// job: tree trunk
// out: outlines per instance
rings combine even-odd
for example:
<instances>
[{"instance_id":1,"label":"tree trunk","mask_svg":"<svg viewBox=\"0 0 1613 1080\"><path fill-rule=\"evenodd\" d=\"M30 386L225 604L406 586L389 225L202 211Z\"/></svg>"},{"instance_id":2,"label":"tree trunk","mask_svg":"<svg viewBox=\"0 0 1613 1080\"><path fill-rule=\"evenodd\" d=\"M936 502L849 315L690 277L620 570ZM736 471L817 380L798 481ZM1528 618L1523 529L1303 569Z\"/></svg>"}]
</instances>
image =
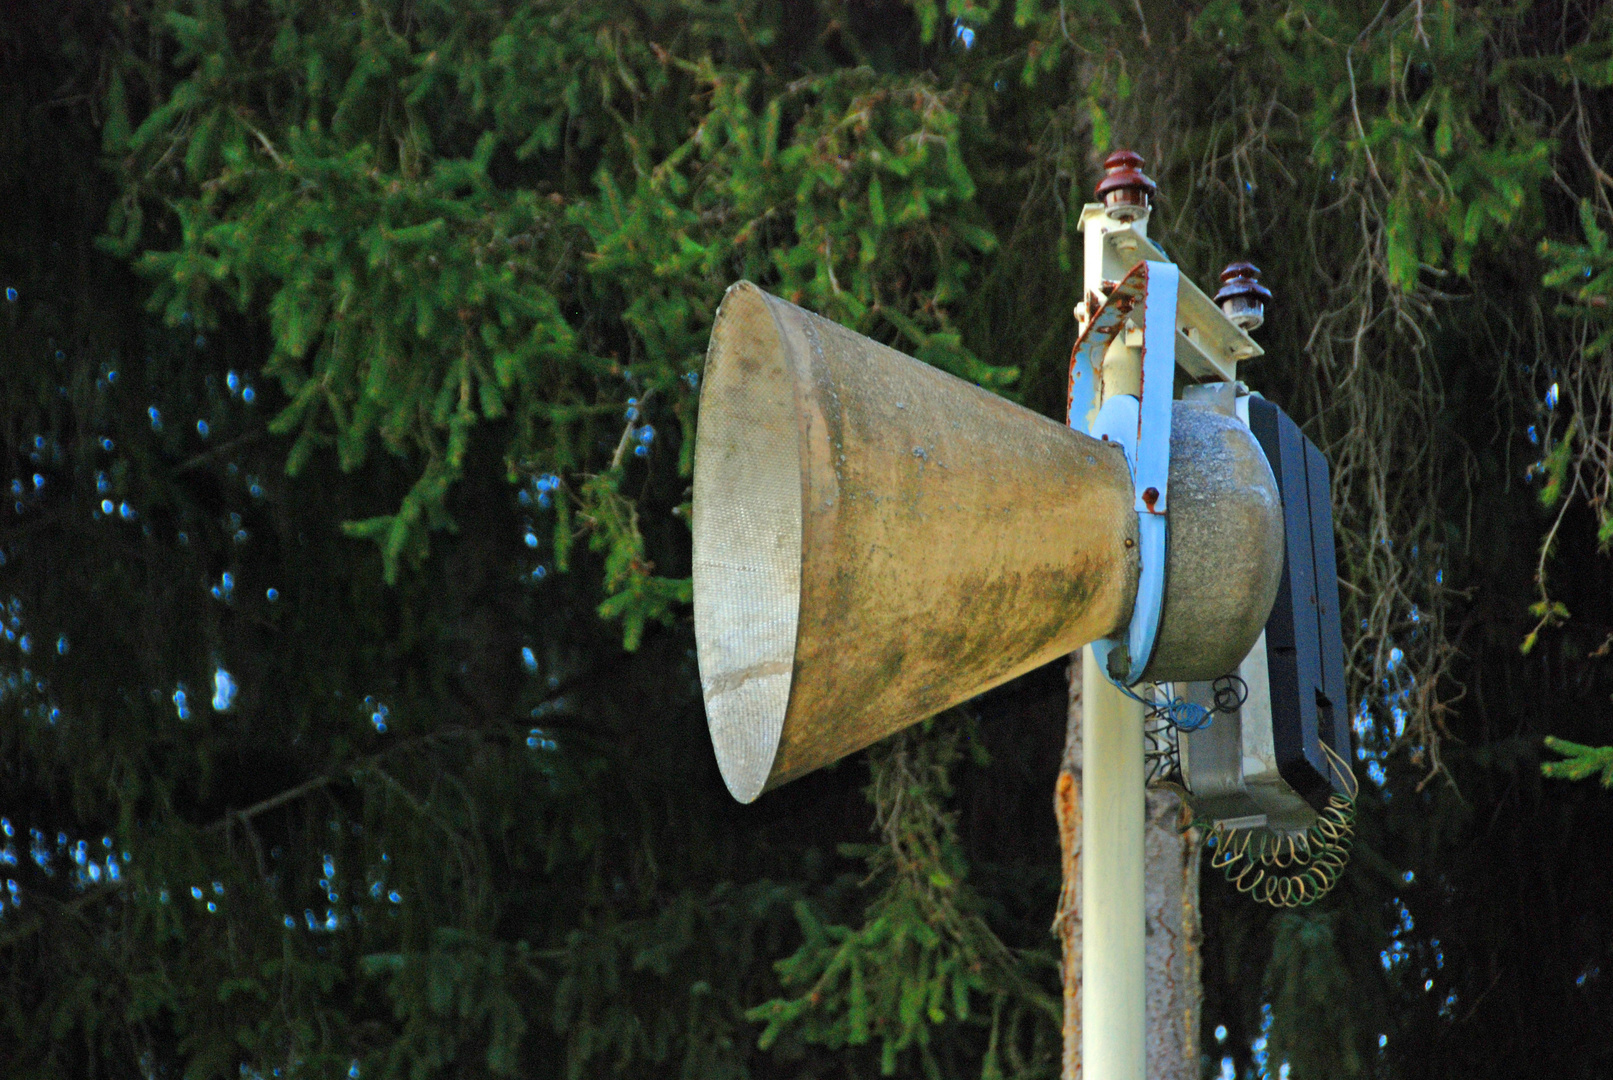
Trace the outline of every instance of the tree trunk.
<instances>
[{"instance_id":1,"label":"tree trunk","mask_svg":"<svg viewBox=\"0 0 1613 1080\"><path fill-rule=\"evenodd\" d=\"M1147 916L1146 1037L1147 1076L1152 1080L1196 1080L1199 1072L1198 1043L1202 990L1200 974L1200 933L1198 903L1200 838L1179 795L1169 788L1156 788L1147 792L1145 899ZM1052 930L1061 941L1064 1005L1062 1078L1072 1080L1081 1076L1081 871L1082 691L1079 653L1070 663L1070 688L1065 751L1056 786L1055 807L1061 843L1063 887Z\"/></svg>"},{"instance_id":2,"label":"tree trunk","mask_svg":"<svg viewBox=\"0 0 1613 1080\"><path fill-rule=\"evenodd\" d=\"M1178 792L1161 786L1148 790L1145 838L1145 902L1147 911L1146 1042L1147 1076L1152 1080L1196 1080L1199 1075L1198 1048L1202 996L1199 909L1199 832L1191 826L1191 813Z\"/></svg>"},{"instance_id":3,"label":"tree trunk","mask_svg":"<svg viewBox=\"0 0 1613 1080\"><path fill-rule=\"evenodd\" d=\"M1069 698L1065 749L1056 784L1055 807L1059 831L1062 860L1062 889L1053 928L1061 943L1064 1010L1062 1080L1080 1078L1082 942L1081 933L1081 878L1082 670L1080 652L1072 655L1069 667Z\"/></svg>"}]
</instances>

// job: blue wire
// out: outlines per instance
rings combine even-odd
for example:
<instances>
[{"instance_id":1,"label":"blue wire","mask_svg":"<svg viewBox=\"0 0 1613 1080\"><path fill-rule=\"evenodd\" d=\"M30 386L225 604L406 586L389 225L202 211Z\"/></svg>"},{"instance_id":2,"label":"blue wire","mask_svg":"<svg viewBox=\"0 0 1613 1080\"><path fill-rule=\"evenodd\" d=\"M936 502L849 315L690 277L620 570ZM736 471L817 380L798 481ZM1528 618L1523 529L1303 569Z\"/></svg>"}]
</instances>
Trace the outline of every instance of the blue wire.
<instances>
[{"instance_id":1,"label":"blue wire","mask_svg":"<svg viewBox=\"0 0 1613 1080\"><path fill-rule=\"evenodd\" d=\"M1161 708L1168 721L1183 732L1193 732L1201 730L1209 726L1213 719L1212 711L1203 706L1178 698L1174 698Z\"/></svg>"},{"instance_id":2,"label":"blue wire","mask_svg":"<svg viewBox=\"0 0 1613 1080\"><path fill-rule=\"evenodd\" d=\"M1122 693L1154 712L1164 716L1167 722L1182 732L1195 732L1207 728L1213 720L1212 710L1178 697L1173 697L1163 703L1149 701L1138 695L1128 687L1115 683Z\"/></svg>"}]
</instances>

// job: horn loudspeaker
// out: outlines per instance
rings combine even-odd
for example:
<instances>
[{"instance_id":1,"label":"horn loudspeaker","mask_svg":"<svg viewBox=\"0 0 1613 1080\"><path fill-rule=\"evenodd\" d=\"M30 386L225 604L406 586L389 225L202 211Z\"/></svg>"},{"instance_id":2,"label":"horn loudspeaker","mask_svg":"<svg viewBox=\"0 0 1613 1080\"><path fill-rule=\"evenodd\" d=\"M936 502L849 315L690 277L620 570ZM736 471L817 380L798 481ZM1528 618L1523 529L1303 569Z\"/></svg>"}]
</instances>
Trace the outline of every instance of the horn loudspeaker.
<instances>
[{"instance_id":1,"label":"horn loudspeaker","mask_svg":"<svg viewBox=\"0 0 1613 1080\"><path fill-rule=\"evenodd\" d=\"M741 802L1122 628L1130 618L1138 574L1133 486L1123 452L766 293L747 281L728 289L713 327L701 394L692 506L694 613L702 691L719 766L730 792Z\"/></svg>"}]
</instances>

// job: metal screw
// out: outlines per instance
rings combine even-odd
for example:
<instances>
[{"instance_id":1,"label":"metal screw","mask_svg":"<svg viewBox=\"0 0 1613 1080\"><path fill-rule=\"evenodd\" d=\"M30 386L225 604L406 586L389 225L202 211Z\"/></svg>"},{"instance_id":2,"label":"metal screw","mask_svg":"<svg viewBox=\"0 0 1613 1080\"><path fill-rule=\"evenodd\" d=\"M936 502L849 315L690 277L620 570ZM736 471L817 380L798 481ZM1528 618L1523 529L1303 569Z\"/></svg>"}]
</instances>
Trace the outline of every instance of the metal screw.
<instances>
[{"instance_id":1,"label":"metal screw","mask_svg":"<svg viewBox=\"0 0 1613 1080\"><path fill-rule=\"evenodd\" d=\"M1247 332L1258 328L1264 322L1264 304L1271 299L1271 292L1258 281L1261 271L1250 262L1240 261L1228 265L1221 274L1222 285L1214 299L1233 323Z\"/></svg>"},{"instance_id":2,"label":"metal screw","mask_svg":"<svg viewBox=\"0 0 1613 1080\"><path fill-rule=\"evenodd\" d=\"M1103 161L1106 175L1096 188L1096 195L1103 203L1111 217L1121 221L1132 221L1149 213L1151 199L1157 190L1157 184L1140 170L1145 159L1130 150L1116 150Z\"/></svg>"}]
</instances>

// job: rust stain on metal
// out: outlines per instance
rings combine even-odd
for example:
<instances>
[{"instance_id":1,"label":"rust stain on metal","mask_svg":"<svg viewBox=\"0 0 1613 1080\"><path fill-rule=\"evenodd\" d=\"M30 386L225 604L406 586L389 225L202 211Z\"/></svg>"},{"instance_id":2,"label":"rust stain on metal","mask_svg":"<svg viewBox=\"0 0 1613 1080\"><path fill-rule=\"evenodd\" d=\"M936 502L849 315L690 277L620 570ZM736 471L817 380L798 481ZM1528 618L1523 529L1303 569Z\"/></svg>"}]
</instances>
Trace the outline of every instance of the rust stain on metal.
<instances>
[{"instance_id":1,"label":"rust stain on metal","mask_svg":"<svg viewBox=\"0 0 1613 1080\"><path fill-rule=\"evenodd\" d=\"M1105 293L1089 293L1086 303L1090 316L1072 348L1067 384L1066 416L1073 415L1076 366L1082 351L1091 341L1102 340L1104 350L1124 328L1127 319L1146 290L1148 265L1146 260L1137 262L1119 282L1105 280L1101 283Z\"/></svg>"}]
</instances>

